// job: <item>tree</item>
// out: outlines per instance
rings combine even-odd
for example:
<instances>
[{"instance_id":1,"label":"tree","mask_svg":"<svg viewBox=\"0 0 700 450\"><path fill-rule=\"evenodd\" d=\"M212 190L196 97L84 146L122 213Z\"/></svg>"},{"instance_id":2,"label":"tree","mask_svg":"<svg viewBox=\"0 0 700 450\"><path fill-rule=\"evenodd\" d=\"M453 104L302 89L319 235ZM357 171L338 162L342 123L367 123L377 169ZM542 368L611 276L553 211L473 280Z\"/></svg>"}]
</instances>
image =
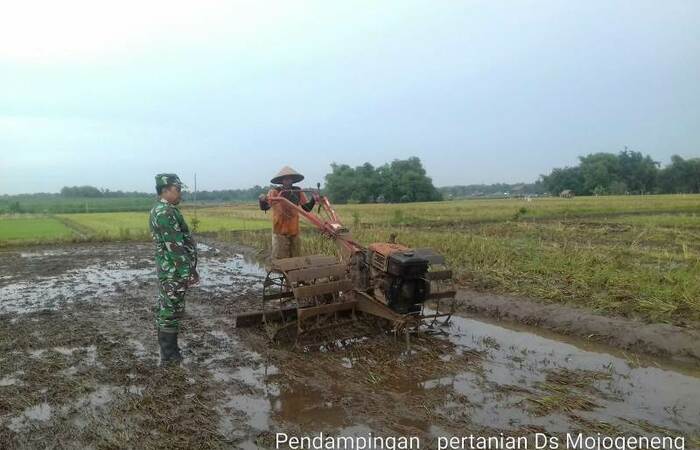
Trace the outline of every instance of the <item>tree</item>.
<instances>
[{"instance_id":1,"label":"tree","mask_svg":"<svg viewBox=\"0 0 700 450\"><path fill-rule=\"evenodd\" d=\"M596 195L609 192L611 183L619 179L619 160L616 155L609 153L595 153L580 158L580 168L583 179L583 193L587 194L596 193Z\"/></svg>"},{"instance_id":2,"label":"tree","mask_svg":"<svg viewBox=\"0 0 700 450\"><path fill-rule=\"evenodd\" d=\"M84 185L86 186L63 187L60 192L61 196L68 197L100 197L104 196L102 191L96 187Z\"/></svg>"},{"instance_id":3,"label":"tree","mask_svg":"<svg viewBox=\"0 0 700 450\"><path fill-rule=\"evenodd\" d=\"M542 183L546 190L552 194L556 195L565 190L571 190L577 195L584 195L584 179L580 167L567 167L563 168L556 168L548 175L541 175Z\"/></svg>"},{"instance_id":4,"label":"tree","mask_svg":"<svg viewBox=\"0 0 700 450\"><path fill-rule=\"evenodd\" d=\"M331 165L332 173L325 175L325 190L328 196L334 201L338 203L346 203L351 199L355 189L356 171L346 164L340 165L333 163Z\"/></svg>"},{"instance_id":5,"label":"tree","mask_svg":"<svg viewBox=\"0 0 700 450\"><path fill-rule=\"evenodd\" d=\"M375 169L371 164L366 163L353 169L347 165L331 164L332 172L326 175L326 191L332 201L339 203L356 202L360 203L373 202L380 198L388 202L411 201L434 201L442 199L442 195L434 186L431 179L427 175L419 158L413 157L406 160L396 160Z\"/></svg>"},{"instance_id":6,"label":"tree","mask_svg":"<svg viewBox=\"0 0 700 450\"><path fill-rule=\"evenodd\" d=\"M652 191L655 185L659 164L648 155L644 156L639 152L630 151L626 149L618 155L618 162L619 178L616 182L625 184L628 190L634 193L647 193Z\"/></svg>"},{"instance_id":7,"label":"tree","mask_svg":"<svg viewBox=\"0 0 700 450\"><path fill-rule=\"evenodd\" d=\"M15 201L10 204L8 209L10 213L22 213L23 211L21 205L19 201Z\"/></svg>"},{"instance_id":8,"label":"tree","mask_svg":"<svg viewBox=\"0 0 700 450\"><path fill-rule=\"evenodd\" d=\"M606 153L595 153L580 157L579 165L571 168L555 169L548 175L541 176L542 182L551 193L556 193L566 189L572 190L578 195L592 195L662 192L670 192L680 179L690 179L683 174L687 170L687 166L683 160L675 157L676 164L674 169L660 171L658 162L654 161L650 156L626 149L618 154ZM662 177L659 172L665 172ZM663 179L663 186L659 185Z\"/></svg>"},{"instance_id":9,"label":"tree","mask_svg":"<svg viewBox=\"0 0 700 450\"><path fill-rule=\"evenodd\" d=\"M629 193L630 191L627 184L623 181L616 181L618 180L611 182L609 189L609 193L613 195L621 195Z\"/></svg>"},{"instance_id":10,"label":"tree","mask_svg":"<svg viewBox=\"0 0 700 450\"><path fill-rule=\"evenodd\" d=\"M366 164L356 167L354 177L355 175L354 191L350 198L360 203L369 203L374 202L381 187L381 182L377 170L369 163L364 163Z\"/></svg>"},{"instance_id":11,"label":"tree","mask_svg":"<svg viewBox=\"0 0 700 450\"><path fill-rule=\"evenodd\" d=\"M660 192L671 193L700 193L700 158L694 158L685 160L678 155L673 155L671 159L671 164L658 172L657 182Z\"/></svg>"}]
</instances>

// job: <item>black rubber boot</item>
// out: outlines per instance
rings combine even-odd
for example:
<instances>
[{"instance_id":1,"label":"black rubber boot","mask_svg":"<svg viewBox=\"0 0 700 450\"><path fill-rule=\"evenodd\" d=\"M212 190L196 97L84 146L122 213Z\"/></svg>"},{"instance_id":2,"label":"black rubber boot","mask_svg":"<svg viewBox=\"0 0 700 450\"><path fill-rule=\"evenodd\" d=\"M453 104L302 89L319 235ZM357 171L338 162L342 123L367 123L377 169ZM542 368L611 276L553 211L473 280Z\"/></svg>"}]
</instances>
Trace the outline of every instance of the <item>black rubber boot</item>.
<instances>
[{"instance_id":1,"label":"black rubber boot","mask_svg":"<svg viewBox=\"0 0 700 450\"><path fill-rule=\"evenodd\" d=\"M182 358L177 342L178 334L177 332L166 332L158 330L158 337L160 348L161 366L165 366L173 364L179 364Z\"/></svg>"}]
</instances>

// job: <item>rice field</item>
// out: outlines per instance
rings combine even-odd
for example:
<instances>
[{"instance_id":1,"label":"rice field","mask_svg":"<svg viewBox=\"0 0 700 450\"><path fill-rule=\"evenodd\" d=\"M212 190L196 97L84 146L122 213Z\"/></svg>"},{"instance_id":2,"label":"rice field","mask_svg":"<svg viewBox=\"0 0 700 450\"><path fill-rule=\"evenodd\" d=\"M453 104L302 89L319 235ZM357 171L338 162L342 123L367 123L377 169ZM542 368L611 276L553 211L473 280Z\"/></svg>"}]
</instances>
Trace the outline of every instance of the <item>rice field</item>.
<instances>
[{"instance_id":1,"label":"rice field","mask_svg":"<svg viewBox=\"0 0 700 450\"><path fill-rule=\"evenodd\" d=\"M0 243L22 243L28 241L50 241L67 239L74 235L73 231L56 218L43 216L27 216L18 215L14 216L0 216Z\"/></svg>"},{"instance_id":2,"label":"rice field","mask_svg":"<svg viewBox=\"0 0 700 450\"><path fill-rule=\"evenodd\" d=\"M337 210L358 241L365 243L387 240L392 233L397 233L398 241L412 247L431 247L445 255L461 283L479 289L528 296L551 302L575 304L606 313L639 317L645 320L697 326L700 321L700 195L631 196L564 199L552 198L485 200L467 200L411 204L338 205ZM148 240L147 212L119 213L61 214L53 216L0 216L0 245L73 240ZM186 205L181 209L191 226L195 224L198 233L214 232L219 238L230 239L266 250L269 245L270 218L253 204L235 204L194 209ZM304 252L309 253L332 253L335 247L306 227L304 231Z\"/></svg>"},{"instance_id":3,"label":"rice field","mask_svg":"<svg viewBox=\"0 0 700 450\"><path fill-rule=\"evenodd\" d=\"M112 212L110 213L80 213L76 214L0 216L0 246L42 244L61 242L128 240L150 240L148 225L149 212ZM269 228L269 221L264 218L246 220L235 216L204 212L195 214L193 210L185 210L184 214L191 228L196 227L197 232L212 232L258 230Z\"/></svg>"},{"instance_id":4,"label":"rice field","mask_svg":"<svg viewBox=\"0 0 700 450\"><path fill-rule=\"evenodd\" d=\"M398 233L398 241L412 247L432 247L446 256L461 283L479 289L534 297L545 301L575 304L605 313L637 317L654 322L667 322L695 326L700 320L700 196L651 196L647 197L607 197L570 199L496 200L478 200L409 205L344 205L336 208L359 242L386 241L392 233ZM307 230L303 246L306 253L332 253L335 247ZM238 233L234 238L261 248L269 247L269 234L265 232ZM230 214L249 215L248 210L236 210Z\"/></svg>"},{"instance_id":5,"label":"rice field","mask_svg":"<svg viewBox=\"0 0 700 450\"><path fill-rule=\"evenodd\" d=\"M141 197L87 198L67 198L56 195L23 195L8 197L0 197L0 214L7 212L18 212L38 214L82 213L105 212L149 211L155 198Z\"/></svg>"}]
</instances>

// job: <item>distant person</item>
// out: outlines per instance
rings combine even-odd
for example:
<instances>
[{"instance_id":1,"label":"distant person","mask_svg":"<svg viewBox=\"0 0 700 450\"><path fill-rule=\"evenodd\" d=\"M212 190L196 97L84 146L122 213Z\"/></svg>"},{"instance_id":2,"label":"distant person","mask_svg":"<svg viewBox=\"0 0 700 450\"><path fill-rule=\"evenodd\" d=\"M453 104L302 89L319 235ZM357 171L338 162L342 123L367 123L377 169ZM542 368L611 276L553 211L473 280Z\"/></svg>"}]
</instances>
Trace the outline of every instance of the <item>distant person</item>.
<instances>
[{"instance_id":1,"label":"distant person","mask_svg":"<svg viewBox=\"0 0 700 450\"><path fill-rule=\"evenodd\" d=\"M264 211L272 209L272 220L273 224L272 237L272 246L271 259L278 259L301 256L301 244L299 224L299 214L297 210L280 202L275 202L271 199L278 197L285 198L295 205L301 206L307 212L312 210L315 204L315 198L307 199L299 187L292 185L302 181L305 177L286 165L276 176L271 179L271 183L279 186L273 186L266 195L261 195L259 199L260 209Z\"/></svg>"},{"instance_id":2,"label":"distant person","mask_svg":"<svg viewBox=\"0 0 700 450\"><path fill-rule=\"evenodd\" d=\"M179 364L182 358L178 344L178 335L181 319L185 310L185 294L188 288L200 280L196 269L197 263L197 254L196 245L182 214L177 207L181 200L181 190L185 187L176 174L158 174L155 178L159 202L151 209L149 223L151 234L155 243L155 257L159 287L159 293L156 316L161 360L161 366L172 364Z\"/></svg>"}]
</instances>

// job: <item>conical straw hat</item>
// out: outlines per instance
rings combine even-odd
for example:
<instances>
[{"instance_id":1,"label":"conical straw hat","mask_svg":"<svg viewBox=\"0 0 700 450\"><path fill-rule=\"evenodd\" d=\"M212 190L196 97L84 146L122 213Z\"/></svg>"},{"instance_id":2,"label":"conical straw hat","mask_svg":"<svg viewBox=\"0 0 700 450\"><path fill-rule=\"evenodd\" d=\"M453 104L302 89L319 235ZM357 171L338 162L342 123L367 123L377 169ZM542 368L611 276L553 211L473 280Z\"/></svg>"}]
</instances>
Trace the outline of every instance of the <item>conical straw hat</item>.
<instances>
[{"instance_id":1,"label":"conical straw hat","mask_svg":"<svg viewBox=\"0 0 700 450\"><path fill-rule=\"evenodd\" d=\"M271 180L271 184L282 184L282 178L289 176L293 178L293 183L297 183L303 180L304 176L297 172L289 166L284 166Z\"/></svg>"}]
</instances>

